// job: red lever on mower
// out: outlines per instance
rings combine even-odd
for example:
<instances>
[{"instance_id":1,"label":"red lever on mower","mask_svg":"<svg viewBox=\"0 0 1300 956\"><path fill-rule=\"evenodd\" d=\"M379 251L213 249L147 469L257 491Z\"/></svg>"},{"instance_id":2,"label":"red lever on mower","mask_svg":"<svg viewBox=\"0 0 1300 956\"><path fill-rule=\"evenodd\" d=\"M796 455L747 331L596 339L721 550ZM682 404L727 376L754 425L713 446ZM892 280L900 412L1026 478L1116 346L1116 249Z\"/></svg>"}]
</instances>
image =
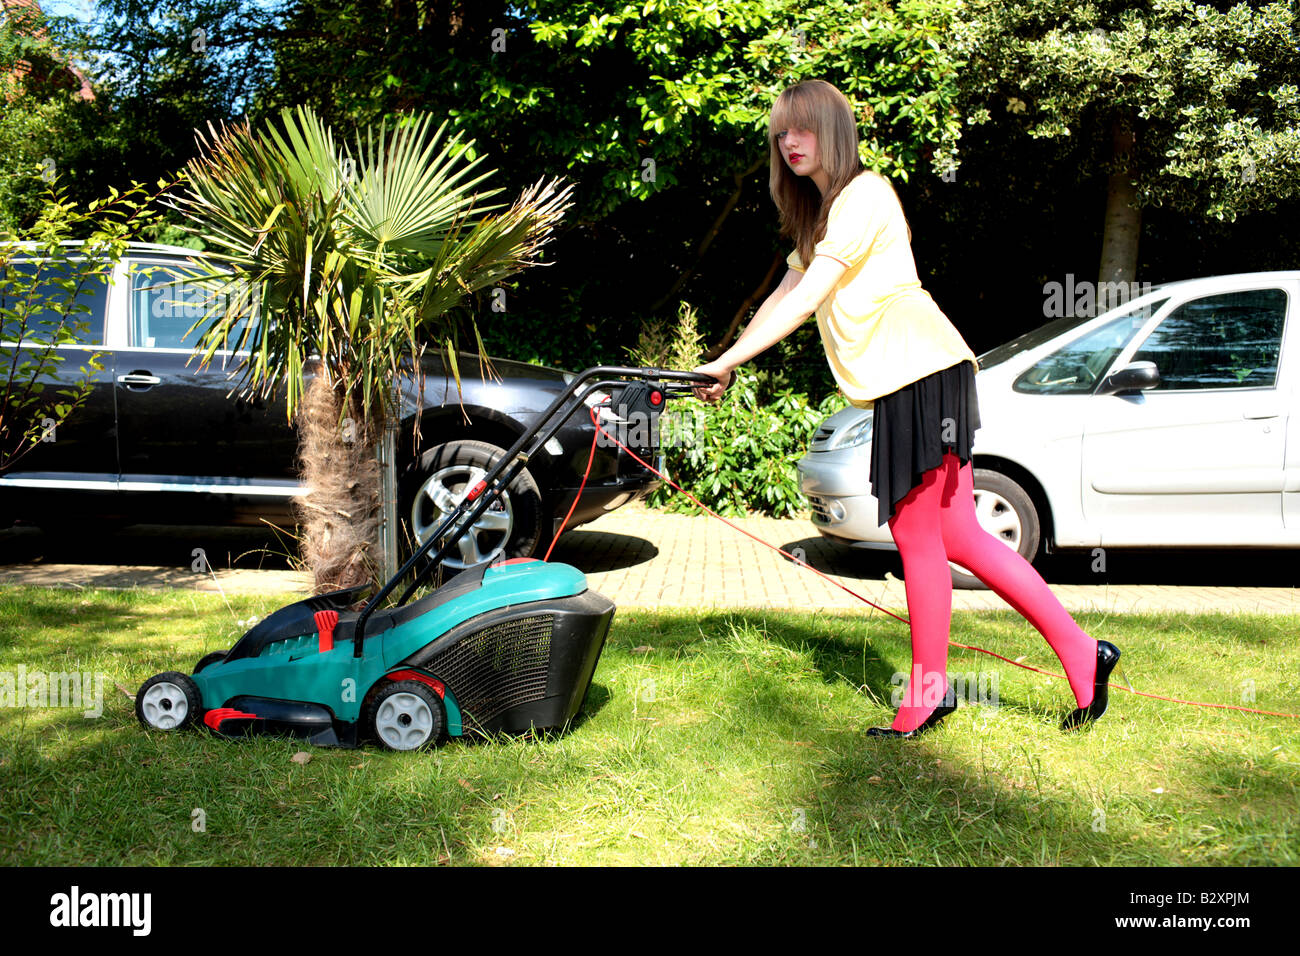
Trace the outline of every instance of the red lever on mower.
<instances>
[{"instance_id":1,"label":"red lever on mower","mask_svg":"<svg viewBox=\"0 0 1300 956\"><path fill-rule=\"evenodd\" d=\"M340 616L336 610L321 610L314 613L314 618L319 634L319 652L323 653L333 649L333 632Z\"/></svg>"}]
</instances>

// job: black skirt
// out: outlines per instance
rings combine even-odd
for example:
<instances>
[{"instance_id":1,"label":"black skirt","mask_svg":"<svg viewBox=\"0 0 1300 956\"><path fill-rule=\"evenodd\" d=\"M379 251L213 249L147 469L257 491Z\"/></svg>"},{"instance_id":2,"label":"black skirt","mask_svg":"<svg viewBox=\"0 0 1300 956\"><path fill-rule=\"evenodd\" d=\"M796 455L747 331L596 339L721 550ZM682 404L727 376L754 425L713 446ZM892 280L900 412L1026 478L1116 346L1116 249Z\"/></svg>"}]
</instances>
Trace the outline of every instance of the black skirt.
<instances>
[{"instance_id":1,"label":"black skirt","mask_svg":"<svg viewBox=\"0 0 1300 956\"><path fill-rule=\"evenodd\" d=\"M970 461L974 433L980 426L974 363L964 360L874 400L870 473L871 490L879 503L879 524L886 525L897 505L913 488L921 484L926 472L941 465L945 451L954 452L963 465Z\"/></svg>"}]
</instances>

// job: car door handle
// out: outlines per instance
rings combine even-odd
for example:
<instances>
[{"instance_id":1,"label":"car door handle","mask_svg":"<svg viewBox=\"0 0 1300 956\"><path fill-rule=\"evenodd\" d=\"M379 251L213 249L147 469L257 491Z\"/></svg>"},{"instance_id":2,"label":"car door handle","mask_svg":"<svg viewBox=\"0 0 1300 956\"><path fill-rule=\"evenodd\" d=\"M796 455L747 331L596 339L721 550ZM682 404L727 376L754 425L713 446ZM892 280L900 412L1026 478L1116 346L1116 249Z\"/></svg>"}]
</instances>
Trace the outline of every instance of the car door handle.
<instances>
[{"instance_id":1,"label":"car door handle","mask_svg":"<svg viewBox=\"0 0 1300 956\"><path fill-rule=\"evenodd\" d=\"M1256 420L1271 419L1279 417L1280 412L1277 408L1261 407L1245 409L1242 415L1243 419L1250 420Z\"/></svg>"},{"instance_id":2,"label":"car door handle","mask_svg":"<svg viewBox=\"0 0 1300 956\"><path fill-rule=\"evenodd\" d=\"M117 382L123 384L130 386L151 386L160 384L161 378L147 373L137 372L121 375L117 378Z\"/></svg>"}]
</instances>

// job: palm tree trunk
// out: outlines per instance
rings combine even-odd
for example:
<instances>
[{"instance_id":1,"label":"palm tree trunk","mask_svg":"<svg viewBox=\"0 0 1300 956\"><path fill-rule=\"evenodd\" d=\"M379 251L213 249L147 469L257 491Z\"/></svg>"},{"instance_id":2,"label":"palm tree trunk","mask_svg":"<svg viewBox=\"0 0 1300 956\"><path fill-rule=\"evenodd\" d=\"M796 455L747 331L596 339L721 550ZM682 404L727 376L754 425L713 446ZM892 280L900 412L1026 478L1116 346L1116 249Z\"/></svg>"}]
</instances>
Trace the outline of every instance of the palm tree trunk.
<instances>
[{"instance_id":1,"label":"palm tree trunk","mask_svg":"<svg viewBox=\"0 0 1300 956\"><path fill-rule=\"evenodd\" d=\"M382 560L379 543L379 526L381 514L380 471L376 453L383 433L382 408L369 412L354 406L342 417L342 399L333 384L318 368L302 399L298 415L300 476L308 492L298 500L298 518L302 530L301 559L313 575L316 594L347 588L375 580Z\"/></svg>"}]
</instances>

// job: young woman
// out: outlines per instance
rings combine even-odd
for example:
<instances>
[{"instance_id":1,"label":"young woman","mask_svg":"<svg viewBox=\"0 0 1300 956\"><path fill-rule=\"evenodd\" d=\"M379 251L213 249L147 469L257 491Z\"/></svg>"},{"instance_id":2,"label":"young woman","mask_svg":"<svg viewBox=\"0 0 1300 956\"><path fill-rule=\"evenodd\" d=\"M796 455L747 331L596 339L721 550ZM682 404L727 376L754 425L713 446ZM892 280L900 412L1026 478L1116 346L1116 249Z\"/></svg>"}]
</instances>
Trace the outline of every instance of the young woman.
<instances>
[{"instance_id":1,"label":"young woman","mask_svg":"<svg viewBox=\"0 0 1300 956\"><path fill-rule=\"evenodd\" d=\"M888 522L903 563L912 642L912 668L903 701L890 728L870 728L869 735L911 737L932 727L957 707L946 673L952 594L949 559L969 569L1039 629L1060 659L1078 706L1063 721L1062 730L1086 725L1106 711L1108 678L1120 650L1083 632L1026 560L979 526L974 509L971 446L980 423L975 385L976 356L918 281L905 216L888 180L861 165L855 120L848 100L831 84L813 79L786 89L775 102L769 122L770 192L780 212L783 236L795 239L787 274L734 344L716 360L695 369L718 379L720 384L695 390L703 401L720 401L736 368L792 333L814 311L834 379L856 407L872 407L873 429L869 480L882 524Z\"/></svg>"}]
</instances>

